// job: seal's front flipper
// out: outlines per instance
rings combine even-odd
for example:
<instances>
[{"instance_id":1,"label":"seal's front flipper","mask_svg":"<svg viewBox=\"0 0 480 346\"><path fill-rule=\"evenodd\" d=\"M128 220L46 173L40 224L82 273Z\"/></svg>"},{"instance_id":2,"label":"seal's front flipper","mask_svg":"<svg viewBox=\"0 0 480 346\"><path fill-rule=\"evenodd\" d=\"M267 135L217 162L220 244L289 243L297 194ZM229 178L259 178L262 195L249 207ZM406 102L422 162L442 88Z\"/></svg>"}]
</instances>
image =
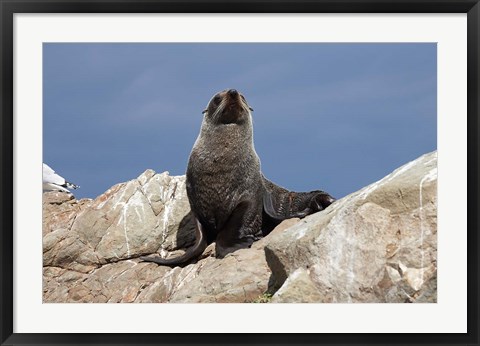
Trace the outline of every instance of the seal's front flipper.
<instances>
[{"instance_id":1,"label":"seal's front flipper","mask_svg":"<svg viewBox=\"0 0 480 346\"><path fill-rule=\"evenodd\" d=\"M221 229L216 238L216 256L222 259L226 255L239 249L250 247L254 241L258 239L256 234L260 228L259 226L260 218L254 216L258 213L251 208L255 205L247 201L240 202L231 213L229 218Z\"/></svg>"}]
</instances>

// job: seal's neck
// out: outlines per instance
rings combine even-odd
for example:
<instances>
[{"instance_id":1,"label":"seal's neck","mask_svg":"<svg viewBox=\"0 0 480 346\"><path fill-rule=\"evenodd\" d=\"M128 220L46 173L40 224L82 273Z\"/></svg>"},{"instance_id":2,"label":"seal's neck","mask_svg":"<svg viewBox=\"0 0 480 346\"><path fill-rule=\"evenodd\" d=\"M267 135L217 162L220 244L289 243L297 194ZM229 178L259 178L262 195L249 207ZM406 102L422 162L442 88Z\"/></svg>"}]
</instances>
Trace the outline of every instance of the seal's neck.
<instances>
[{"instance_id":1,"label":"seal's neck","mask_svg":"<svg viewBox=\"0 0 480 346\"><path fill-rule=\"evenodd\" d=\"M200 140L214 144L219 145L226 141L238 143L242 143L242 145L251 146L253 149L253 130L251 113L240 122L230 123L213 123L210 118L204 117L201 127L200 133L197 142Z\"/></svg>"}]
</instances>

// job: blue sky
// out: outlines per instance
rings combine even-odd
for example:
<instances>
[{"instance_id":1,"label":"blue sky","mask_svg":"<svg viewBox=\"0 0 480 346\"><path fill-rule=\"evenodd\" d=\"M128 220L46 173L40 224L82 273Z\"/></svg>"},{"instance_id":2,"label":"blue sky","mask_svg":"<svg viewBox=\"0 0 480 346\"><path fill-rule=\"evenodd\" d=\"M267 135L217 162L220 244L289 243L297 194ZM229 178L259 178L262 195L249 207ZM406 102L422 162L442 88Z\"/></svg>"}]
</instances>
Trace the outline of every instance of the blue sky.
<instances>
[{"instance_id":1,"label":"blue sky","mask_svg":"<svg viewBox=\"0 0 480 346\"><path fill-rule=\"evenodd\" d=\"M94 198L115 184L135 178L148 168L176 175L184 174L189 154L200 128L202 112L212 95L223 89L234 88L242 92L253 109L255 148L261 160L263 173L277 184L296 191L322 189L339 198L382 178L398 167L437 147L436 43L361 44L301 43L157 43L135 44L44 43L43 51L43 161L68 180L82 186L74 192L77 198Z\"/></svg>"}]
</instances>

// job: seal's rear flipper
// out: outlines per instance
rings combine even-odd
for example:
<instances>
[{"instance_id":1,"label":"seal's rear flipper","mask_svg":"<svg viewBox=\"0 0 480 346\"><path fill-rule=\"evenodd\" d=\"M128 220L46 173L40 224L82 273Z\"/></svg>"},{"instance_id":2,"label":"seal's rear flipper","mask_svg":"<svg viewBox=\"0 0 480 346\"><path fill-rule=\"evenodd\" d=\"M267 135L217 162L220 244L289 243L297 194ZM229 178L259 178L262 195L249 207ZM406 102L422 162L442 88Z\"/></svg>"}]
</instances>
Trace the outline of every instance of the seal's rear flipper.
<instances>
[{"instance_id":1,"label":"seal's rear flipper","mask_svg":"<svg viewBox=\"0 0 480 346\"><path fill-rule=\"evenodd\" d=\"M263 207L266 214L272 218L280 221L285 219L297 217L302 218L306 216L311 213L311 208L307 207L300 211L294 210L291 204L291 200L288 195L277 195L276 199L273 193L266 191L263 196Z\"/></svg>"},{"instance_id":2,"label":"seal's rear flipper","mask_svg":"<svg viewBox=\"0 0 480 346\"><path fill-rule=\"evenodd\" d=\"M316 191L312 192L315 193L310 203L310 207L313 211L314 212L322 210L326 208L336 200L336 199L327 193L322 191Z\"/></svg>"},{"instance_id":3,"label":"seal's rear flipper","mask_svg":"<svg viewBox=\"0 0 480 346\"><path fill-rule=\"evenodd\" d=\"M196 258L201 255L207 246L207 243L204 232L203 227L199 221L195 217L196 223L195 232L196 236L196 240L195 244L191 247L182 255L178 257L173 258L165 259L158 257L148 257L143 256L139 258L145 262L152 262L156 263L160 265L171 266L175 266L186 263Z\"/></svg>"},{"instance_id":4,"label":"seal's rear flipper","mask_svg":"<svg viewBox=\"0 0 480 346\"><path fill-rule=\"evenodd\" d=\"M336 200L326 192L319 190L308 192L297 192L289 191L264 178L264 184L265 188L263 196L263 204L264 212L270 217L275 220L281 221L282 220L295 217L302 218L308 215L323 210Z\"/></svg>"}]
</instances>

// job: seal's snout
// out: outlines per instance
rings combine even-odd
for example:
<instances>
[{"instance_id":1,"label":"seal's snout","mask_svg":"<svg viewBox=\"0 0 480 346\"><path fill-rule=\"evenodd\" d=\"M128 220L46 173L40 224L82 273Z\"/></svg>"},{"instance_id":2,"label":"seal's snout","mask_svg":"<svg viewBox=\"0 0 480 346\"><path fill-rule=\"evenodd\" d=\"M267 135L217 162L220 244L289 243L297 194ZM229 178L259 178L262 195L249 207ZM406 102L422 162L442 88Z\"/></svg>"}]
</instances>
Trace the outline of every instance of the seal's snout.
<instances>
[{"instance_id":1,"label":"seal's snout","mask_svg":"<svg viewBox=\"0 0 480 346\"><path fill-rule=\"evenodd\" d=\"M230 97L234 97L238 96L238 91L235 89L229 89L228 92L227 92Z\"/></svg>"}]
</instances>

